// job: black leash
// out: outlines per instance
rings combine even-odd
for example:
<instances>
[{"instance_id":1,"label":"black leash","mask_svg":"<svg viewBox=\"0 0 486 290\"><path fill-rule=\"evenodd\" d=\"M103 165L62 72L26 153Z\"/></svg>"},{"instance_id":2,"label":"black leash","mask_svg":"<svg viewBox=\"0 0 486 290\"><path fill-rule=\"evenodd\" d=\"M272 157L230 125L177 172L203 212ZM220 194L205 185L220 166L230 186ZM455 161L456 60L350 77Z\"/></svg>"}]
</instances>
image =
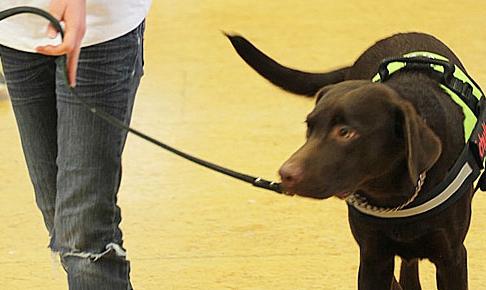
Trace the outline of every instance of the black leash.
<instances>
[{"instance_id":1,"label":"black leash","mask_svg":"<svg viewBox=\"0 0 486 290\"><path fill-rule=\"evenodd\" d=\"M166 144L139 131L130 127L121 121L109 114L103 111L91 106L78 96L75 89L69 85L66 66L66 56L62 56L58 58L58 64L64 69L63 77L65 82L73 96L95 115L116 127L127 131L147 141L173 153L183 158L210 169L253 185L254 186L277 192L278 193L283 193L280 183L272 182L261 178L243 174L215 164L190 155ZM0 21L6 18L19 14L34 14L46 18L61 35L62 40L64 37L64 32L58 20L49 13L41 9L33 7L21 6L2 11L0 13Z\"/></svg>"}]
</instances>

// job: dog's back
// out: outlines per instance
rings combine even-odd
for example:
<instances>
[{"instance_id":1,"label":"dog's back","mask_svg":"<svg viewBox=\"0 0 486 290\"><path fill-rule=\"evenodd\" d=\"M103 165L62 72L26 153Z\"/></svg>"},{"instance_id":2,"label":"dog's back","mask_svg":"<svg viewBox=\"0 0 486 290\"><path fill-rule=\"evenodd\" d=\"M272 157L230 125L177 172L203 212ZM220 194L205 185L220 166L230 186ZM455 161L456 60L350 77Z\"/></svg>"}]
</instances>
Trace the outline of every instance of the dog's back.
<instances>
[{"instance_id":1,"label":"dog's back","mask_svg":"<svg viewBox=\"0 0 486 290\"><path fill-rule=\"evenodd\" d=\"M453 63L457 65L464 70L463 66L455 54L442 42L433 36L422 33L400 33L379 41L362 53L349 71L345 79L370 79L375 75L378 70L378 67L383 60L392 57L399 57L411 52L415 52L422 51L435 53L443 56Z\"/></svg>"}]
</instances>

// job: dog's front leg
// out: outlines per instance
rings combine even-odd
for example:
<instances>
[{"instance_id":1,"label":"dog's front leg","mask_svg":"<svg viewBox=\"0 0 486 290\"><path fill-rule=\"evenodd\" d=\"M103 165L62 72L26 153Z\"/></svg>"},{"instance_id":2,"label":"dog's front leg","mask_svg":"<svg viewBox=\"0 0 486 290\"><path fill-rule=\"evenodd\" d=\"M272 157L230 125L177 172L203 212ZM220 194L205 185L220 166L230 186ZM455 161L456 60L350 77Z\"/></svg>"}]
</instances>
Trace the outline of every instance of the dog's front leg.
<instances>
[{"instance_id":1,"label":"dog's front leg","mask_svg":"<svg viewBox=\"0 0 486 290\"><path fill-rule=\"evenodd\" d=\"M446 257L441 257L436 260L432 260L436 267L436 274L437 284L438 290L468 290L467 265L467 252L463 244L458 247L458 248L453 251Z\"/></svg>"},{"instance_id":2,"label":"dog's front leg","mask_svg":"<svg viewBox=\"0 0 486 290\"><path fill-rule=\"evenodd\" d=\"M370 251L370 249L360 249L360 262L358 280L358 290L391 290L394 280L394 255L383 253L383 249L377 249L374 251Z\"/></svg>"}]
</instances>

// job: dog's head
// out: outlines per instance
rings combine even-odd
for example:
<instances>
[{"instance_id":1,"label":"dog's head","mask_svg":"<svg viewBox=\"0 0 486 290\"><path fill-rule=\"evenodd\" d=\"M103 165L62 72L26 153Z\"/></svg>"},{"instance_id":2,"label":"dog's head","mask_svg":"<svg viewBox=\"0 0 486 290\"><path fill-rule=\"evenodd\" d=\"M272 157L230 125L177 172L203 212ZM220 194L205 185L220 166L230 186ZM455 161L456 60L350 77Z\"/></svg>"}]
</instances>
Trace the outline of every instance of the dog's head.
<instances>
[{"instance_id":1,"label":"dog's head","mask_svg":"<svg viewBox=\"0 0 486 290\"><path fill-rule=\"evenodd\" d=\"M363 188L369 182L384 175L398 164L406 164L403 169L408 172L411 182L416 183L419 174L431 168L440 156L441 150L441 141L418 114L410 103L400 98L394 90L384 84L365 81L347 81L325 87L318 92L315 109L307 116L307 139L304 145L293 154L282 166L279 171L285 191L303 196L322 199L335 195L339 197Z\"/></svg>"}]
</instances>

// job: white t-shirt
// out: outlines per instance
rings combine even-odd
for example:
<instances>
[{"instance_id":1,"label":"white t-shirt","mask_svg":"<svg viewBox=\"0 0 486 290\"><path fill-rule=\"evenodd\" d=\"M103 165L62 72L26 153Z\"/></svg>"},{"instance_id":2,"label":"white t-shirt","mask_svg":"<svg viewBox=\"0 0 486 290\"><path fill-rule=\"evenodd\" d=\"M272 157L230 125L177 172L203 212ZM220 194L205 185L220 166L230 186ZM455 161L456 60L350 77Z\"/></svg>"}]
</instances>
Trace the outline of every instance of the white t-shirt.
<instances>
[{"instance_id":1,"label":"white t-shirt","mask_svg":"<svg viewBox=\"0 0 486 290\"><path fill-rule=\"evenodd\" d=\"M87 46L104 42L118 37L123 35L137 27L147 15L152 0L86 0L86 16L87 28L86 33L81 46ZM60 43L60 36L54 40L47 37L47 20L39 16L33 15L21 14L0 21L0 44L12 48L23 51L34 52L36 47L40 45ZM18 6L32 6L47 10L51 0L0 0L0 11Z\"/></svg>"}]
</instances>

